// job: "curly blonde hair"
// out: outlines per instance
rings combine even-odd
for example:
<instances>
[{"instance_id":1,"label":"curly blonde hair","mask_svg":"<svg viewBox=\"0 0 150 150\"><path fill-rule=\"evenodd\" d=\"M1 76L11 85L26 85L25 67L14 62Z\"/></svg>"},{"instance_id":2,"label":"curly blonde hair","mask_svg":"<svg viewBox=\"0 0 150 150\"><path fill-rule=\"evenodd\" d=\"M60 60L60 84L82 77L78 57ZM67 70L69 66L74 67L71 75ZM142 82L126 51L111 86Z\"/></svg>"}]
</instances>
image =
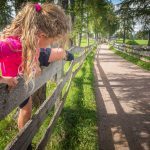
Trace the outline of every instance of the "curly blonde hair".
<instances>
[{"instance_id":1,"label":"curly blonde hair","mask_svg":"<svg viewBox=\"0 0 150 150\"><path fill-rule=\"evenodd\" d=\"M41 9L40 11L36 11L35 7L35 3L28 2L18 13L16 17L12 21L12 23L3 30L1 38L5 39L6 38L10 36L19 36L22 44L22 58L21 71L22 69L24 79L27 85L32 79L34 79L39 69L39 63L38 59L39 55L39 51L37 50L38 44L38 33L42 32L42 33L46 34L46 37L51 38L59 38L66 35L70 30L70 25L68 17L65 14L63 9L56 5L48 3L45 3L41 4Z\"/></svg>"}]
</instances>

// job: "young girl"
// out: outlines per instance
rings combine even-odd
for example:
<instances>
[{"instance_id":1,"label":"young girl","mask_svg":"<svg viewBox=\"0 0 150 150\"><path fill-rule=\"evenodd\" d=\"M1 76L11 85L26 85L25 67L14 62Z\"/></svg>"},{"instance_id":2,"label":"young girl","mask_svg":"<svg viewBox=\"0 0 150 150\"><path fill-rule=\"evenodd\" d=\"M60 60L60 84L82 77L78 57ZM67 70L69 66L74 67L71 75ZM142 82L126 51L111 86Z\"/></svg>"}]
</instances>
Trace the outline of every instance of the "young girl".
<instances>
[{"instance_id":1,"label":"young girl","mask_svg":"<svg viewBox=\"0 0 150 150\"><path fill-rule=\"evenodd\" d=\"M45 54L40 53L40 48L46 48L54 42L65 38L70 29L68 18L62 9L55 5L47 3L44 3L41 5L37 3L27 3L21 10L14 19L11 24L4 29L0 37L0 64L2 75L0 78L0 83L5 83L11 87L15 87L17 83L16 77L21 74L24 79L26 84L33 80L40 71L40 64L39 60L46 65L50 62L61 59L68 58L68 60L72 60L73 56L65 51L61 48L52 48L47 54L47 48ZM18 120L18 124L19 130L22 129L26 122L30 119L31 115L32 107L32 102L31 97L23 102L20 106L20 110Z\"/></svg>"}]
</instances>

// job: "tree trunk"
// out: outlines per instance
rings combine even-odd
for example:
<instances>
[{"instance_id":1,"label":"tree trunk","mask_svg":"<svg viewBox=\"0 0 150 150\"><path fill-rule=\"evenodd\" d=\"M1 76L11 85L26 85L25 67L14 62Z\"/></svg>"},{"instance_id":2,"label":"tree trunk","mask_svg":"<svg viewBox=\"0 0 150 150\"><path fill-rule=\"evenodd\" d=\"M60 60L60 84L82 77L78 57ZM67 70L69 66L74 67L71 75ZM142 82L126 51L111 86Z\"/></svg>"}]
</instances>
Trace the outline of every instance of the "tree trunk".
<instances>
[{"instance_id":1,"label":"tree trunk","mask_svg":"<svg viewBox=\"0 0 150 150\"><path fill-rule=\"evenodd\" d=\"M67 12L68 8L68 0L62 0L62 6Z\"/></svg>"},{"instance_id":2,"label":"tree trunk","mask_svg":"<svg viewBox=\"0 0 150 150\"><path fill-rule=\"evenodd\" d=\"M89 47L89 31L87 34L87 43Z\"/></svg>"},{"instance_id":3,"label":"tree trunk","mask_svg":"<svg viewBox=\"0 0 150 150\"><path fill-rule=\"evenodd\" d=\"M126 34L125 36L126 31L125 33L125 29L124 27L123 38L123 42L125 45Z\"/></svg>"},{"instance_id":4,"label":"tree trunk","mask_svg":"<svg viewBox=\"0 0 150 150\"><path fill-rule=\"evenodd\" d=\"M72 47L73 45L73 39L69 39L69 47Z\"/></svg>"},{"instance_id":5,"label":"tree trunk","mask_svg":"<svg viewBox=\"0 0 150 150\"><path fill-rule=\"evenodd\" d=\"M89 47L89 19L88 21L89 17L88 19L89 15L88 10L87 13L87 43Z\"/></svg>"},{"instance_id":6,"label":"tree trunk","mask_svg":"<svg viewBox=\"0 0 150 150\"><path fill-rule=\"evenodd\" d=\"M150 46L150 30L148 30L148 46Z\"/></svg>"},{"instance_id":7,"label":"tree trunk","mask_svg":"<svg viewBox=\"0 0 150 150\"><path fill-rule=\"evenodd\" d=\"M123 26L123 42L125 45L126 34L125 21L124 19Z\"/></svg>"},{"instance_id":8,"label":"tree trunk","mask_svg":"<svg viewBox=\"0 0 150 150\"><path fill-rule=\"evenodd\" d=\"M83 13L83 7L84 1L82 0L81 3L81 15L80 13L81 17L81 24L82 26L83 25L83 15L84 11ZM78 46L82 45L81 44L82 38L82 27L81 25L81 28L79 35L79 42Z\"/></svg>"},{"instance_id":9,"label":"tree trunk","mask_svg":"<svg viewBox=\"0 0 150 150\"><path fill-rule=\"evenodd\" d=\"M72 25L74 25L75 17L74 6L75 8L75 0L70 0L70 4L71 12L70 13L71 17Z\"/></svg>"},{"instance_id":10,"label":"tree trunk","mask_svg":"<svg viewBox=\"0 0 150 150\"><path fill-rule=\"evenodd\" d=\"M96 31L94 34L95 37L94 37L96 41Z\"/></svg>"},{"instance_id":11,"label":"tree trunk","mask_svg":"<svg viewBox=\"0 0 150 150\"><path fill-rule=\"evenodd\" d=\"M74 36L73 38L73 42L74 46L77 46L77 36Z\"/></svg>"},{"instance_id":12,"label":"tree trunk","mask_svg":"<svg viewBox=\"0 0 150 150\"><path fill-rule=\"evenodd\" d=\"M54 2L54 0L45 0L45 2L55 3Z\"/></svg>"},{"instance_id":13,"label":"tree trunk","mask_svg":"<svg viewBox=\"0 0 150 150\"><path fill-rule=\"evenodd\" d=\"M83 32L79 33L78 38L78 45L80 48L82 37L82 33Z\"/></svg>"}]
</instances>

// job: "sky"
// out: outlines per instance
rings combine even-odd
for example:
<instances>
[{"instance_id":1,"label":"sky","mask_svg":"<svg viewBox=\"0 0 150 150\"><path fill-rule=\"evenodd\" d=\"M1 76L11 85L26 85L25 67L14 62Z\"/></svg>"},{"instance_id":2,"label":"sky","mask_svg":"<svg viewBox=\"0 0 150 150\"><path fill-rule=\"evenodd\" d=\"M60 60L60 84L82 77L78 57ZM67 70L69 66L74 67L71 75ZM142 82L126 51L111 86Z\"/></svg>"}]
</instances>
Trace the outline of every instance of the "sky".
<instances>
[{"instance_id":1,"label":"sky","mask_svg":"<svg viewBox=\"0 0 150 150\"><path fill-rule=\"evenodd\" d=\"M121 2L121 0L111 0L113 4L117 4Z\"/></svg>"}]
</instances>

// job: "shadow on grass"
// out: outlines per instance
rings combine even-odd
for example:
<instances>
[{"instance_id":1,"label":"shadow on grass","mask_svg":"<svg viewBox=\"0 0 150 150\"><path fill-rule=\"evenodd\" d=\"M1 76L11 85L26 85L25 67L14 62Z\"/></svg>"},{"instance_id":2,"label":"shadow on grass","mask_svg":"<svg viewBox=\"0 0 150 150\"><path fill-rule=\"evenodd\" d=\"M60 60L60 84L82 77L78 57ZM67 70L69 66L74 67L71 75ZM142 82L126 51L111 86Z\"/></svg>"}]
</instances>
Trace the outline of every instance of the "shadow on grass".
<instances>
[{"instance_id":1,"label":"shadow on grass","mask_svg":"<svg viewBox=\"0 0 150 150\"><path fill-rule=\"evenodd\" d=\"M85 93L85 84L91 87L92 87L93 83L93 76L92 72L93 66L93 60L94 54L92 51L92 53L87 59L82 68L78 74L77 77L74 78L73 83L74 88L73 86L71 89L72 90L69 96L69 101L73 101L71 102L71 106L67 107L65 107L62 113L61 118L63 122L64 133L64 137L62 141L59 143L61 147L61 149L65 149L63 150L69 149L74 150L78 148L83 150L85 149L87 150L96 149L97 145L95 135L96 137L96 129L94 128L96 125L96 110L89 107L87 106L92 102L87 101L87 99L88 93ZM94 93L93 88L92 89L92 93Z\"/></svg>"}]
</instances>

